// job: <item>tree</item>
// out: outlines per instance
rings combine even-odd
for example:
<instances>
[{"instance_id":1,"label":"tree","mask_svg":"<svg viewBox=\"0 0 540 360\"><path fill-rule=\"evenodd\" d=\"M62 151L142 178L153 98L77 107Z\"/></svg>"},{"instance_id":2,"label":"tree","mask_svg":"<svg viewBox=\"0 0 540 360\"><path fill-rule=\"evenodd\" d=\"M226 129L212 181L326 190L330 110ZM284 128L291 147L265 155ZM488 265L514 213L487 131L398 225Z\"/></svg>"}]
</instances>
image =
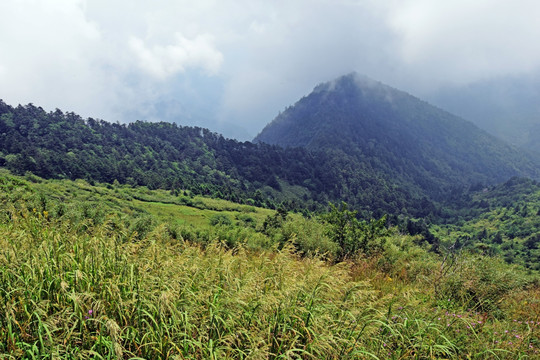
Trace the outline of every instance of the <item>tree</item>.
<instances>
[{"instance_id":1,"label":"tree","mask_svg":"<svg viewBox=\"0 0 540 360\"><path fill-rule=\"evenodd\" d=\"M344 202L338 207L330 203L330 212L322 216L322 219L327 225L326 235L340 247L336 261L342 261L361 253L368 255L372 255L379 252L383 249L388 231L386 227L386 214L378 220L371 219L369 223L358 220L357 215L358 212L349 210L347 203Z\"/></svg>"}]
</instances>

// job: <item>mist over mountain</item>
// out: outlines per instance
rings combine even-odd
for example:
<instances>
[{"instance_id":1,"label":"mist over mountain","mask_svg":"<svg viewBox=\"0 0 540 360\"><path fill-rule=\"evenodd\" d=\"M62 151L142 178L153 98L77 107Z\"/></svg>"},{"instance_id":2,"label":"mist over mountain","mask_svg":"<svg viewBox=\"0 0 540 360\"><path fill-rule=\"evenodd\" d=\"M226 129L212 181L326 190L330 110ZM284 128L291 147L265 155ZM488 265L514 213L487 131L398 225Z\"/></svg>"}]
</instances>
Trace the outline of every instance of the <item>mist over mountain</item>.
<instances>
[{"instance_id":1,"label":"mist over mountain","mask_svg":"<svg viewBox=\"0 0 540 360\"><path fill-rule=\"evenodd\" d=\"M257 136L254 143L232 140L206 129L195 127L185 127L165 122L153 123L139 121L128 124L115 124L60 111L48 112L31 104L12 108L0 100L0 164L16 174L32 173L47 178L64 178L147 186L153 189L187 190L191 192L262 206L314 211L322 210L331 202L345 201L366 217L388 214L418 217L448 218L453 215L445 212L445 200L470 189L503 182L514 176L539 178L540 166L535 159L478 128L473 124L403 92L356 74L350 74L316 87L313 92L284 111Z\"/></svg>"},{"instance_id":2,"label":"mist over mountain","mask_svg":"<svg viewBox=\"0 0 540 360\"><path fill-rule=\"evenodd\" d=\"M540 155L540 74L535 76L511 76L482 80L467 85L455 86L446 86L433 93L427 94L426 99L432 103L473 122L481 128L510 143L529 150L534 150Z\"/></svg>"},{"instance_id":3,"label":"mist over mountain","mask_svg":"<svg viewBox=\"0 0 540 360\"><path fill-rule=\"evenodd\" d=\"M537 160L480 129L472 123L429 104L413 96L358 74L353 73L315 87L313 92L288 108L263 129L254 141L289 147L305 147L309 149L325 149L342 152L353 158L359 163L376 163L382 177L391 183L410 186L427 192L434 196L443 193L453 186L480 183L491 184L504 181L513 176L539 177L540 167Z\"/></svg>"}]
</instances>

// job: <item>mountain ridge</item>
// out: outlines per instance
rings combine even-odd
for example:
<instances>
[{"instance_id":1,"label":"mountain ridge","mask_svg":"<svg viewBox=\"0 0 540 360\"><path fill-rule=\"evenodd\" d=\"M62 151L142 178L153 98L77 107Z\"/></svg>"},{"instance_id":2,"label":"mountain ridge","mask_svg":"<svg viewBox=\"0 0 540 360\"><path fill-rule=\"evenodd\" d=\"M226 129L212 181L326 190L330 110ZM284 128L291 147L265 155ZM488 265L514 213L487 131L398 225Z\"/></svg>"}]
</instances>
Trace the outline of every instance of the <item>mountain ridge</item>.
<instances>
[{"instance_id":1,"label":"mountain ridge","mask_svg":"<svg viewBox=\"0 0 540 360\"><path fill-rule=\"evenodd\" d=\"M361 161L382 157L392 176L397 176L404 166L415 172L415 182L422 186L443 185L448 183L447 177L453 182L464 185L473 182L494 183L504 181L513 176L524 176L538 179L540 175L540 166L534 159L482 130L472 123L431 105L405 92L398 90L356 73L352 73L316 86L312 92L281 113L254 138L254 142L262 142L287 147L305 147L309 149L340 149ZM423 184L423 176L430 184Z\"/></svg>"},{"instance_id":2,"label":"mountain ridge","mask_svg":"<svg viewBox=\"0 0 540 360\"><path fill-rule=\"evenodd\" d=\"M476 128L460 118L456 126L455 117L409 95L372 80L362 80L364 87L357 86L358 77L349 75L322 85L283 112L272 124L299 119L307 124L286 133L295 147L241 142L226 138L209 130L166 123L150 123L138 121L130 124L116 124L90 118L85 120L73 113L47 112L31 104L14 108L0 101L0 165L20 175L30 172L45 178L63 178L136 185L214 196L242 203L307 211L325 210L329 202L346 202L364 217L379 217L386 213L405 216L447 218L444 202L453 194L465 191L473 185L487 185L505 181L514 176L538 177L538 167L519 153L506 154L508 146L494 147L489 136L483 136L484 143L474 138ZM478 142L470 149L467 140L446 135L446 128L466 127L464 136ZM365 108L362 112L362 121L350 121L357 118L359 98ZM396 117L404 107L409 111L405 120ZM444 121L432 119L442 113ZM493 156L489 150L493 148L500 153ZM478 146L487 148L481 152L475 151ZM318 126L307 126L311 120ZM423 126L411 126L416 122Z\"/></svg>"}]
</instances>

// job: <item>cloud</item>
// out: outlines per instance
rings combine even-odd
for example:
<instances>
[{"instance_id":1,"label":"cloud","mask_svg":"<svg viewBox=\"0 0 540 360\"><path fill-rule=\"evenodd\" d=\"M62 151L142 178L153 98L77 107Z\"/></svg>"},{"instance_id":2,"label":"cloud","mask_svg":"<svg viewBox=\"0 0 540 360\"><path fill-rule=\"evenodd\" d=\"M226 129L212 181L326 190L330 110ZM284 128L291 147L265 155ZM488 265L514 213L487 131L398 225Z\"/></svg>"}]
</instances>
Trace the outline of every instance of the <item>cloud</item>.
<instances>
[{"instance_id":1,"label":"cloud","mask_svg":"<svg viewBox=\"0 0 540 360\"><path fill-rule=\"evenodd\" d=\"M192 40L185 38L181 33L175 33L176 44L166 46L154 45L151 48L147 47L144 41L135 37L131 37L129 41L129 47L137 57L140 68L157 78L162 80L176 73L182 73L188 68L200 68L205 70L212 74L217 73L223 61L223 57L222 53L215 49L212 43L212 37L208 35L198 35Z\"/></svg>"},{"instance_id":2,"label":"cloud","mask_svg":"<svg viewBox=\"0 0 540 360\"><path fill-rule=\"evenodd\" d=\"M386 3L387 23L399 39L398 54L408 72L419 75L427 81L453 83L468 83L494 76L501 76L526 73L540 69L540 49L535 45L540 37L540 28L537 16L540 12L540 2L533 0L517 0L511 2L503 0L484 0L472 1L464 0L444 1L422 0L404 0Z\"/></svg>"},{"instance_id":3,"label":"cloud","mask_svg":"<svg viewBox=\"0 0 540 360\"><path fill-rule=\"evenodd\" d=\"M163 120L189 121L191 112L190 102L206 108L192 98L205 96L201 94L193 95L198 84L186 82L191 76L186 72L201 71L208 76L216 76L223 61L223 56L214 46L214 38L207 32L191 26L187 20L178 22L183 11L170 11L172 6L186 5L176 1L166 1L163 8L156 7L146 2L120 0L113 2L74 0L3 0L0 4L1 21L0 30L0 98L13 105L31 102L48 110L59 108L66 111L74 111L85 117L95 117L124 122L140 119L157 120L157 115L165 113L158 105L175 97L181 105L176 107L180 112ZM127 7L131 11L126 15ZM154 9L161 9L154 14Z\"/></svg>"},{"instance_id":4,"label":"cloud","mask_svg":"<svg viewBox=\"0 0 540 360\"><path fill-rule=\"evenodd\" d=\"M0 5L0 98L11 104L31 102L52 110L57 107L89 116L124 122L139 119L177 121L184 124L203 124L212 128L223 128L227 122L246 128L253 136L280 111L311 91L317 84L354 71L421 96L449 84L465 84L493 77L518 74L524 75L540 70L540 48L536 46L540 28L536 16L540 11L540 2L523 0L454 0L250 0L228 1L206 0L162 0L155 2L139 0L1 0Z\"/></svg>"},{"instance_id":5,"label":"cloud","mask_svg":"<svg viewBox=\"0 0 540 360\"><path fill-rule=\"evenodd\" d=\"M226 85L223 104L223 114L229 118L237 118L254 133L259 132L262 127L287 106L292 104L312 90L318 83L329 80L354 70L376 77L387 73L386 63L390 63L391 40L393 35L382 23L378 13L372 12L366 1L327 1L318 0L309 2L302 1L288 2L278 1L265 8L259 7L260 12L250 21L246 21L243 35L235 40L235 48L242 50L235 54L235 61L232 65L225 63L223 71L233 74ZM226 57L231 57L230 53L225 52Z\"/></svg>"},{"instance_id":6,"label":"cloud","mask_svg":"<svg viewBox=\"0 0 540 360\"><path fill-rule=\"evenodd\" d=\"M108 94L106 84L102 82L98 67L100 52L101 33L97 24L89 20L84 14L84 1L59 0L55 1L21 0L5 0L0 3L0 11L2 18L0 25L0 66L3 70L0 74L0 97L6 101L14 104L31 102L48 108L63 107L69 109L75 109L90 115L94 107L84 105L88 99L100 97Z\"/></svg>"}]
</instances>

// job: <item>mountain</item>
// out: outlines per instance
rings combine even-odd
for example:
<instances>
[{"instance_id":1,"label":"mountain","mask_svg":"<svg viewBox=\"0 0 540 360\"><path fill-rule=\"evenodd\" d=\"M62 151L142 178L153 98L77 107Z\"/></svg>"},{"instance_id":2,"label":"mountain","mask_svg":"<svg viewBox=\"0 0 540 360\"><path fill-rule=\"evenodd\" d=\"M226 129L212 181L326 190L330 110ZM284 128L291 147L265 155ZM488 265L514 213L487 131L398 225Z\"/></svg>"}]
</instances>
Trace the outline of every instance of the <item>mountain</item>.
<instances>
[{"instance_id":1,"label":"mountain","mask_svg":"<svg viewBox=\"0 0 540 360\"><path fill-rule=\"evenodd\" d=\"M315 150L304 148L283 148L273 145L242 142L228 139L207 129L180 126L166 122L152 123L138 121L130 124L116 124L90 118L83 119L75 113L58 111L48 112L31 104L13 107L0 101L0 167L5 167L15 174L23 175L28 172L46 178L86 179L90 181L146 186L152 189L169 189L175 193L202 194L253 205L301 210L317 211L326 208L329 202L345 201L365 217L387 214L421 216L433 213L433 206L423 192L396 186L384 176L387 172L375 158L370 162L359 163L357 159L341 151Z\"/></svg>"},{"instance_id":2,"label":"mountain","mask_svg":"<svg viewBox=\"0 0 540 360\"><path fill-rule=\"evenodd\" d=\"M431 103L473 122L481 128L502 139L514 145L537 152L536 156L540 156L540 139L539 135L540 121L540 72L532 76L516 75L481 80L470 84L447 86L429 94L426 99Z\"/></svg>"},{"instance_id":3,"label":"mountain","mask_svg":"<svg viewBox=\"0 0 540 360\"><path fill-rule=\"evenodd\" d=\"M152 189L167 189L175 193L203 194L252 205L314 211L325 209L329 202L346 202L364 217L379 217L386 214L449 220L453 216L445 202L447 198L459 198L459 194L473 185L477 187L502 182L513 176L538 178L539 166L530 158L465 121L402 92L355 74L319 86L310 94L278 116L257 138L257 143L235 141L203 128L182 126L164 122L151 123L139 121L127 124L110 123L102 120L84 119L71 112L47 112L31 104L13 107L0 101L0 166L20 175L30 172L45 178L62 178L146 186Z\"/></svg>"},{"instance_id":4,"label":"mountain","mask_svg":"<svg viewBox=\"0 0 540 360\"><path fill-rule=\"evenodd\" d=\"M436 199L440 198L457 187L469 186L476 183L491 184L502 182L514 176L540 178L540 165L537 160L480 129L472 123L429 104L411 95L354 73L317 86L311 93L280 114L255 138L253 142L274 144L286 147L302 147L312 150L343 153L359 166L370 164L376 170L378 177L393 185Z\"/></svg>"}]
</instances>

